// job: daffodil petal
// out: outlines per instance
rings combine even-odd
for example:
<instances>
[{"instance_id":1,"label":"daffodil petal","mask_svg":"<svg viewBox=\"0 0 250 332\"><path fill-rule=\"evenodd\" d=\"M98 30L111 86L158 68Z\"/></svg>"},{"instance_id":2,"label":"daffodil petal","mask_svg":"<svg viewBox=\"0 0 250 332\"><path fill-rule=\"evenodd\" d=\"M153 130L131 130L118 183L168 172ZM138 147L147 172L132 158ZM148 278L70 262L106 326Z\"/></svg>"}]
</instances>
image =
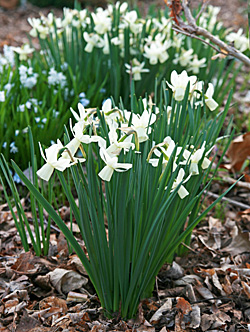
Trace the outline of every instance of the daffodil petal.
<instances>
[{"instance_id":1,"label":"daffodil petal","mask_svg":"<svg viewBox=\"0 0 250 332\"><path fill-rule=\"evenodd\" d=\"M48 181L50 178L54 170L54 166L53 168L50 164L47 163L45 164L37 171L37 175L42 179L46 181Z\"/></svg>"}]
</instances>

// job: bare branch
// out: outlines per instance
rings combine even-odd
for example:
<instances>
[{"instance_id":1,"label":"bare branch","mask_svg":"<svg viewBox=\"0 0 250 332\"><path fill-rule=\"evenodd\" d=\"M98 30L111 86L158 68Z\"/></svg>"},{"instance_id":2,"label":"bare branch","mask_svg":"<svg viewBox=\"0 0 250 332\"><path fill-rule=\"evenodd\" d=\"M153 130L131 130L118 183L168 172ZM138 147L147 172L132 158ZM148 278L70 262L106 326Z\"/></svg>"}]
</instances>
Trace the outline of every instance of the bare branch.
<instances>
[{"instance_id":1,"label":"bare branch","mask_svg":"<svg viewBox=\"0 0 250 332\"><path fill-rule=\"evenodd\" d=\"M212 44L203 39L199 37L194 34L189 33L182 29L179 29L178 26L174 25L173 24L172 29L175 31L179 33L181 33L192 38L199 40L205 44L206 44L215 50L219 53L220 53L227 56L228 55L227 53L223 53L222 51Z\"/></svg>"},{"instance_id":2,"label":"bare branch","mask_svg":"<svg viewBox=\"0 0 250 332\"><path fill-rule=\"evenodd\" d=\"M198 14L196 15L195 20L197 21L203 12L204 12L210 1L211 0L203 0L203 3L201 8Z\"/></svg>"},{"instance_id":3,"label":"bare branch","mask_svg":"<svg viewBox=\"0 0 250 332\"><path fill-rule=\"evenodd\" d=\"M197 36L201 36L209 40L210 44L201 38L200 39L203 43L207 44L212 47L211 44L217 45L217 49L215 46L213 48L219 53L221 53L227 56L230 55L236 58L245 64L245 65L250 66L250 59L245 55L239 51L235 48L227 44L218 38L212 35L210 32L203 28L198 26L195 19L192 14L190 9L188 6L188 0L182 0L182 5L186 19L187 19L188 24L185 23L179 18L178 32L182 33L196 39ZM176 29L176 26L173 27Z\"/></svg>"}]
</instances>

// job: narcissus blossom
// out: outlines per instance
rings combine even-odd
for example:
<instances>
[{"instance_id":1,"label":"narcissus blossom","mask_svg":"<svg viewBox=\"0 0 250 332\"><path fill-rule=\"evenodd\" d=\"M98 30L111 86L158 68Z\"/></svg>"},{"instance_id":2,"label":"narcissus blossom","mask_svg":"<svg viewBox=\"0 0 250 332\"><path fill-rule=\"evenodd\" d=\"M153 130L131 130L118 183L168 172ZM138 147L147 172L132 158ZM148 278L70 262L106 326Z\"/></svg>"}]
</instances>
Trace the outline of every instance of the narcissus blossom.
<instances>
[{"instance_id":1,"label":"narcissus blossom","mask_svg":"<svg viewBox=\"0 0 250 332\"><path fill-rule=\"evenodd\" d=\"M45 39L49 33L49 28L44 26L39 18L28 18L28 23L32 26L32 30L30 31L30 35L33 37L37 37L39 33L39 37L42 39Z\"/></svg>"},{"instance_id":2,"label":"narcissus blossom","mask_svg":"<svg viewBox=\"0 0 250 332\"><path fill-rule=\"evenodd\" d=\"M108 135L109 135L110 146L106 149L106 151L111 157L119 155L122 149L124 149L124 152L127 152L130 148L134 149L135 148L135 144L131 142L132 138L132 135L120 137L122 138L118 141L118 135L116 130L118 129L118 125L117 122L113 121L110 121L109 126L110 130Z\"/></svg>"},{"instance_id":3,"label":"narcissus blossom","mask_svg":"<svg viewBox=\"0 0 250 332\"><path fill-rule=\"evenodd\" d=\"M133 79L136 81L140 81L141 79L141 73L146 73L151 71L149 69L143 68L145 64L145 62L140 63L135 57L132 61L132 65L126 64L125 65L126 69L127 67L126 73L131 74L132 74Z\"/></svg>"},{"instance_id":4,"label":"narcissus blossom","mask_svg":"<svg viewBox=\"0 0 250 332\"><path fill-rule=\"evenodd\" d=\"M110 156L104 148L100 148L100 156L105 163L106 165L98 174L98 175L102 180L110 182L108 181L110 181L114 171L120 172L124 172L132 168L132 164L128 163L118 163L118 157L110 157Z\"/></svg>"},{"instance_id":5,"label":"narcissus blossom","mask_svg":"<svg viewBox=\"0 0 250 332\"><path fill-rule=\"evenodd\" d=\"M141 115L132 113L132 129L134 129L137 133L139 141L139 143L146 141L148 138L148 134L150 134L152 130L149 126L153 124L156 120L156 115L148 110L143 110L145 111ZM127 111L126 116L126 118L129 122L129 120L131 113Z\"/></svg>"},{"instance_id":6,"label":"narcissus blossom","mask_svg":"<svg viewBox=\"0 0 250 332\"><path fill-rule=\"evenodd\" d=\"M54 144L45 150L45 155L42 148L40 143L39 141L39 146L43 159L47 162L37 171L37 175L41 178L46 181L48 181L53 173L54 169L56 169L60 171L64 171L66 168L70 166L71 161L70 159L62 158L57 159L57 156L62 146L62 144L58 139L57 144Z\"/></svg>"},{"instance_id":7,"label":"narcissus blossom","mask_svg":"<svg viewBox=\"0 0 250 332\"><path fill-rule=\"evenodd\" d=\"M202 169L207 169L209 166L211 162L210 161L206 156L206 155L210 153L211 150L208 151L205 156L204 155L205 153L205 146L206 142L204 142L201 147L201 148L192 153L189 151L185 149L183 155L186 161L181 164L191 163L190 164L189 173L193 175L198 175L199 173L198 164L203 157L205 157L204 158L202 163L201 166Z\"/></svg>"},{"instance_id":8,"label":"narcissus blossom","mask_svg":"<svg viewBox=\"0 0 250 332\"><path fill-rule=\"evenodd\" d=\"M85 31L83 34L83 36L87 44L85 47L84 51L90 53L92 52L94 47L101 48L105 45L104 44L103 40L98 34L92 33L89 34Z\"/></svg>"},{"instance_id":9,"label":"narcissus blossom","mask_svg":"<svg viewBox=\"0 0 250 332\"><path fill-rule=\"evenodd\" d=\"M194 51L192 48L186 51L185 49L183 49L181 51L181 53L176 55L174 60L173 61L174 64L178 64L178 62L181 66L186 67L191 61L193 57L193 53Z\"/></svg>"},{"instance_id":10,"label":"narcissus blossom","mask_svg":"<svg viewBox=\"0 0 250 332\"><path fill-rule=\"evenodd\" d=\"M233 32L232 32L226 36L226 40L231 43L233 42L236 49L242 52L246 51L249 47L249 41L243 33L243 29L241 28L240 28L237 33Z\"/></svg>"},{"instance_id":11,"label":"narcissus blossom","mask_svg":"<svg viewBox=\"0 0 250 332\"><path fill-rule=\"evenodd\" d=\"M161 63L165 62L169 57L168 52L167 54L167 49L171 46L171 42L168 40L166 40L163 42L161 37L159 37L155 39L157 40L152 41L147 45L145 45L144 50L145 51L144 56L149 59L149 63L152 65L154 65L158 63L158 61ZM156 38L158 36L157 34Z\"/></svg>"},{"instance_id":12,"label":"narcissus blossom","mask_svg":"<svg viewBox=\"0 0 250 332\"><path fill-rule=\"evenodd\" d=\"M185 187L182 185L185 183L190 179L191 175L191 173L183 182L184 175L185 177L185 172L183 168L181 168L178 173L177 177L174 181L173 185L172 186L171 192L175 190L180 184L181 183L183 183L180 187L178 191L178 194L181 199L185 198L189 193Z\"/></svg>"},{"instance_id":13,"label":"narcissus blossom","mask_svg":"<svg viewBox=\"0 0 250 332\"><path fill-rule=\"evenodd\" d=\"M170 80L171 84L170 85L167 81L168 86L172 89L174 98L178 101L182 101L184 97L187 86L190 81L190 94L193 89L194 89L197 78L196 76L188 76L186 71L185 70L180 74L178 75L176 71L173 71L171 74Z\"/></svg>"},{"instance_id":14,"label":"narcissus blossom","mask_svg":"<svg viewBox=\"0 0 250 332\"><path fill-rule=\"evenodd\" d=\"M93 142L98 142L102 145L104 140L104 144L106 144L105 140L100 136L94 135L92 136L83 134L84 129L85 125L83 122L78 122L74 125L73 129L70 121L71 130L74 137L65 147L69 150L72 156L74 156L76 152L79 148L81 144L81 143L88 144L92 143ZM67 153L66 151L62 153L64 154L63 155Z\"/></svg>"},{"instance_id":15,"label":"narcissus blossom","mask_svg":"<svg viewBox=\"0 0 250 332\"><path fill-rule=\"evenodd\" d=\"M218 103L212 98L214 93L214 88L212 83L209 83L208 86L208 88L205 94L205 103L210 110L213 111L218 107Z\"/></svg>"},{"instance_id":16,"label":"narcissus blossom","mask_svg":"<svg viewBox=\"0 0 250 332\"><path fill-rule=\"evenodd\" d=\"M200 69L201 68L205 67L206 58L203 58L199 60L197 55L195 54L192 60L192 61L189 62L189 65L188 70L193 72L194 74L198 74Z\"/></svg>"},{"instance_id":17,"label":"narcissus blossom","mask_svg":"<svg viewBox=\"0 0 250 332\"><path fill-rule=\"evenodd\" d=\"M17 53L18 55L19 53L19 57L20 61L28 59L27 58L28 54L34 53L35 49L30 47L28 44L25 44L20 47L12 47L13 51Z\"/></svg>"}]
</instances>

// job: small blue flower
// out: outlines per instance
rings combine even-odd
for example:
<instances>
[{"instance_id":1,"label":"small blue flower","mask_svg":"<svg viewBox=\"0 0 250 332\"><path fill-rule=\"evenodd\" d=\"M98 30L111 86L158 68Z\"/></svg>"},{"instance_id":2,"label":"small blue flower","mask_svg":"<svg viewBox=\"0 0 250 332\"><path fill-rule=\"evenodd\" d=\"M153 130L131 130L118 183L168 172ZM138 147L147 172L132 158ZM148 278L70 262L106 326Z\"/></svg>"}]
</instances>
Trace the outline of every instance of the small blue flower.
<instances>
[{"instance_id":1,"label":"small blue flower","mask_svg":"<svg viewBox=\"0 0 250 332\"><path fill-rule=\"evenodd\" d=\"M19 134L19 130L15 130L15 136L18 136Z\"/></svg>"},{"instance_id":2,"label":"small blue flower","mask_svg":"<svg viewBox=\"0 0 250 332\"><path fill-rule=\"evenodd\" d=\"M85 98L86 96L87 95L83 92L82 91L79 95L80 100L81 98Z\"/></svg>"},{"instance_id":3,"label":"small blue flower","mask_svg":"<svg viewBox=\"0 0 250 332\"><path fill-rule=\"evenodd\" d=\"M11 142L13 143L10 143L10 153L17 153L18 151L18 147L15 146L15 142Z\"/></svg>"},{"instance_id":4,"label":"small blue flower","mask_svg":"<svg viewBox=\"0 0 250 332\"><path fill-rule=\"evenodd\" d=\"M21 111L19 112L24 112L25 110L25 106L26 105L22 104L20 105L19 105L17 110Z\"/></svg>"},{"instance_id":5,"label":"small blue flower","mask_svg":"<svg viewBox=\"0 0 250 332\"><path fill-rule=\"evenodd\" d=\"M86 99L80 99L80 102L85 108L88 104L89 106L90 101L89 100L85 98Z\"/></svg>"},{"instance_id":6,"label":"small blue flower","mask_svg":"<svg viewBox=\"0 0 250 332\"><path fill-rule=\"evenodd\" d=\"M25 104L28 109L30 109L32 105L33 104L29 101L27 101L26 104Z\"/></svg>"},{"instance_id":7,"label":"small blue flower","mask_svg":"<svg viewBox=\"0 0 250 332\"><path fill-rule=\"evenodd\" d=\"M40 117L35 117L35 122L38 123L40 122Z\"/></svg>"},{"instance_id":8,"label":"small blue flower","mask_svg":"<svg viewBox=\"0 0 250 332\"><path fill-rule=\"evenodd\" d=\"M100 88L100 93L105 93L106 91L105 87L104 89L103 87L101 90Z\"/></svg>"},{"instance_id":9,"label":"small blue flower","mask_svg":"<svg viewBox=\"0 0 250 332\"><path fill-rule=\"evenodd\" d=\"M21 183L21 180L18 174L16 172L13 177L14 182L18 184L19 183Z\"/></svg>"},{"instance_id":10,"label":"small blue flower","mask_svg":"<svg viewBox=\"0 0 250 332\"><path fill-rule=\"evenodd\" d=\"M4 149L7 147L7 142L5 141L2 146Z\"/></svg>"}]
</instances>

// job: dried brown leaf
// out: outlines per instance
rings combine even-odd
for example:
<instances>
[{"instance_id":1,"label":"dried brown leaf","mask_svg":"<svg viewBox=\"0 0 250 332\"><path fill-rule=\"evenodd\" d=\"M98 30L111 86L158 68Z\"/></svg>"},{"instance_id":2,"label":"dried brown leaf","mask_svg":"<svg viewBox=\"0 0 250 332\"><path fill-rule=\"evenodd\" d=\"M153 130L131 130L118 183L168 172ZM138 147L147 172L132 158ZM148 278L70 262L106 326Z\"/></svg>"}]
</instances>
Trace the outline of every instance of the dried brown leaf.
<instances>
[{"instance_id":1,"label":"dried brown leaf","mask_svg":"<svg viewBox=\"0 0 250 332\"><path fill-rule=\"evenodd\" d=\"M172 17L176 24L179 25L179 22L178 17L180 14L182 10L181 0L164 0L166 4L171 10L169 16Z\"/></svg>"},{"instance_id":2,"label":"dried brown leaf","mask_svg":"<svg viewBox=\"0 0 250 332\"><path fill-rule=\"evenodd\" d=\"M230 278L227 274L224 279L224 284L222 284L223 289L227 295L229 295L233 293L232 284L231 286Z\"/></svg>"},{"instance_id":3,"label":"dried brown leaf","mask_svg":"<svg viewBox=\"0 0 250 332\"><path fill-rule=\"evenodd\" d=\"M192 305L192 312L190 314L191 320L191 324L190 322L189 327L193 329L197 329L200 325L201 324L200 307L198 305L194 305L193 307Z\"/></svg>"},{"instance_id":4,"label":"dried brown leaf","mask_svg":"<svg viewBox=\"0 0 250 332\"><path fill-rule=\"evenodd\" d=\"M36 319L28 315L26 311L24 311L22 316L17 327L16 332L28 332L36 327L38 327L40 324L40 322Z\"/></svg>"},{"instance_id":5,"label":"dried brown leaf","mask_svg":"<svg viewBox=\"0 0 250 332\"><path fill-rule=\"evenodd\" d=\"M208 300L212 303L213 303L216 301L212 298L214 298L214 296L211 291L202 285L202 283L201 283L197 280L196 279L196 284L195 288L198 292L204 299Z\"/></svg>"},{"instance_id":6,"label":"dried brown leaf","mask_svg":"<svg viewBox=\"0 0 250 332\"><path fill-rule=\"evenodd\" d=\"M235 256L244 252L245 252L249 251L250 245L249 233L245 232L245 233L240 232L242 233L237 233L239 234L235 236L232 241L228 247L222 249L222 251L228 253L233 256Z\"/></svg>"},{"instance_id":7,"label":"dried brown leaf","mask_svg":"<svg viewBox=\"0 0 250 332\"><path fill-rule=\"evenodd\" d=\"M87 284L88 281L89 280L78 273L74 271L57 268L53 271L48 274L50 278L50 281L54 288L60 293L67 293L73 290L79 289L83 286Z\"/></svg>"},{"instance_id":8,"label":"dried brown leaf","mask_svg":"<svg viewBox=\"0 0 250 332\"><path fill-rule=\"evenodd\" d=\"M182 313L182 314L186 315L193 310L192 309L192 308L189 302L184 299L185 298L179 297L177 301L177 303L176 308L180 310Z\"/></svg>"},{"instance_id":9,"label":"dried brown leaf","mask_svg":"<svg viewBox=\"0 0 250 332\"><path fill-rule=\"evenodd\" d=\"M241 280L241 284L243 288L244 292L247 296L250 300L250 287L246 282L242 281Z\"/></svg>"},{"instance_id":10,"label":"dried brown leaf","mask_svg":"<svg viewBox=\"0 0 250 332\"><path fill-rule=\"evenodd\" d=\"M152 324L156 324L161 318L164 312L169 311L172 309L172 302L171 298L168 298L166 302L157 310L151 318L150 321Z\"/></svg>"},{"instance_id":11,"label":"dried brown leaf","mask_svg":"<svg viewBox=\"0 0 250 332\"><path fill-rule=\"evenodd\" d=\"M231 143L227 152L227 154L230 159L230 167L236 171L240 170L244 162L250 155L250 132L246 132L248 133L239 136L231 142Z\"/></svg>"}]
</instances>

